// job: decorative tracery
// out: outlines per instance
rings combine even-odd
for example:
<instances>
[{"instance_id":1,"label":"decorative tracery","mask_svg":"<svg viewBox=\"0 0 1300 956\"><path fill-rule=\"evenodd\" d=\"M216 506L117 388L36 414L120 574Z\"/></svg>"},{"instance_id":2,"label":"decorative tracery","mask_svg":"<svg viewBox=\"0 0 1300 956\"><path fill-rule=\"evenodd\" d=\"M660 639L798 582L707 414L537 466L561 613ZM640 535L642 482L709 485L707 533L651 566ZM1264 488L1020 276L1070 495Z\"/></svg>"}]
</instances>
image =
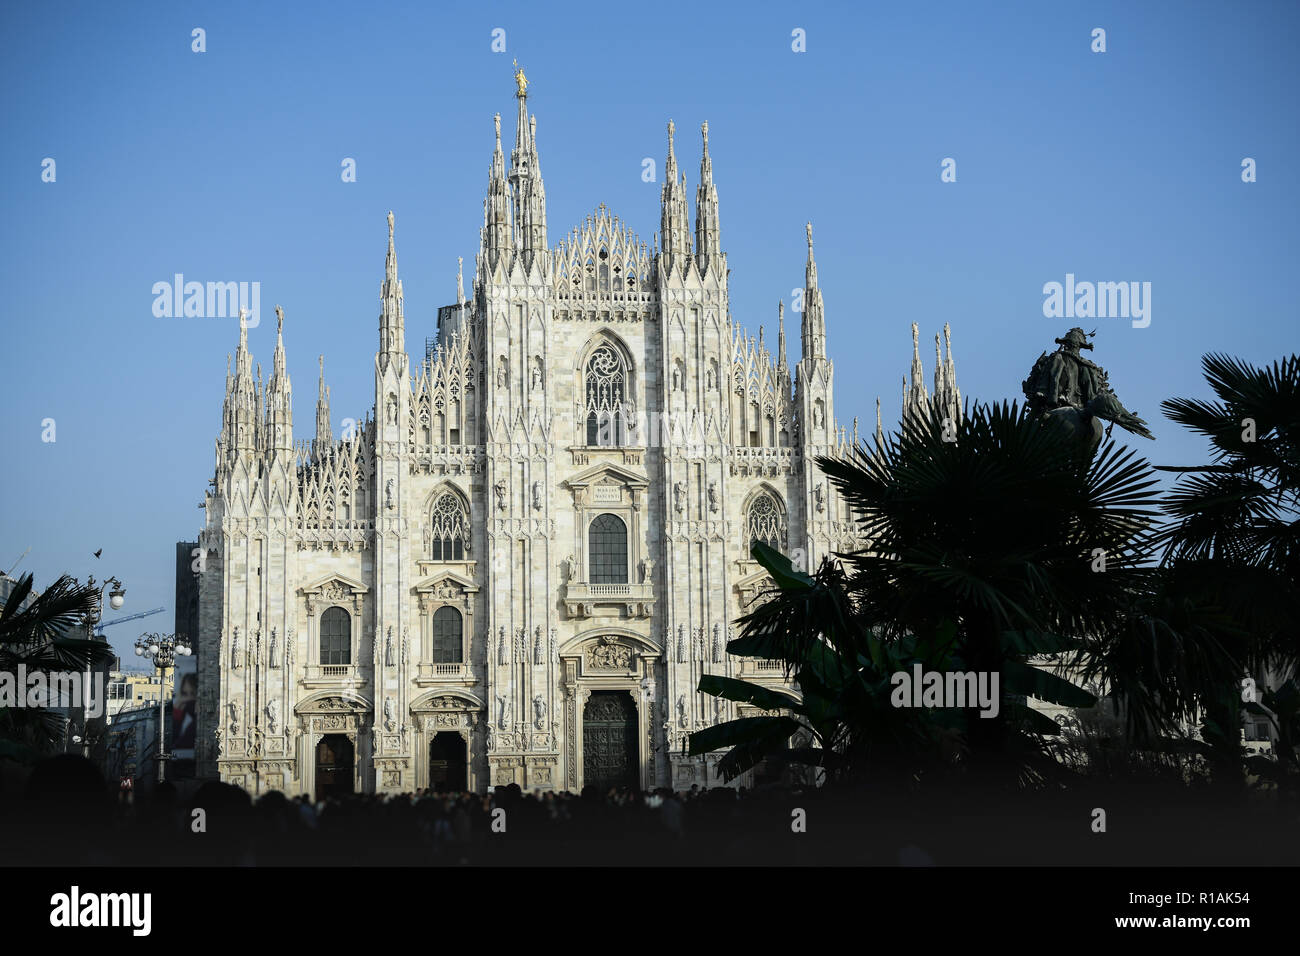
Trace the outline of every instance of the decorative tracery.
<instances>
[{"instance_id":1,"label":"decorative tracery","mask_svg":"<svg viewBox=\"0 0 1300 956\"><path fill-rule=\"evenodd\" d=\"M603 344L594 350L586 366L585 381L586 445L624 445L627 429L627 368L620 354L612 345Z\"/></svg>"},{"instance_id":2,"label":"decorative tracery","mask_svg":"<svg viewBox=\"0 0 1300 956\"><path fill-rule=\"evenodd\" d=\"M783 551L786 546L786 520L783 511L770 494L761 493L751 501L746 517L746 537L745 544L747 552L754 541L759 541L776 550Z\"/></svg>"},{"instance_id":3,"label":"decorative tracery","mask_svg":"<svg viewBox=\"0 0 1300 956\"><path fill-rule=\"evenodd\" d=\"M430 513L429 528L429 539L430 559L436 561L463 561L469 548L469 516L461 499L454 492L446 491L435 500Z\"/></svg>"}]
</instances>

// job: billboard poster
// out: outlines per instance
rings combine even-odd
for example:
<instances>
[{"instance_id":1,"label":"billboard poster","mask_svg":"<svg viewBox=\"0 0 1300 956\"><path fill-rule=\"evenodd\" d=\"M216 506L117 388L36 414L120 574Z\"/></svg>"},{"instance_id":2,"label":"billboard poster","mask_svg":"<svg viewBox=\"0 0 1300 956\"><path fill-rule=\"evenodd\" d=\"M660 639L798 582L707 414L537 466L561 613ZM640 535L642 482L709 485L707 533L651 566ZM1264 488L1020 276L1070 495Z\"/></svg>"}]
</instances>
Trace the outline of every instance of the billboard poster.
<instances>
[{"instance_id":1,"label":"billboard poster","mask_svg":"<svg viewBox=\"0 0 1300 956\"><path fill-rule=\"evenodd\" d=\"M175 679L172 701L171 753L174 760L193 760L196 734L197 684L197 659L193 656L178 656L175 663Z\"/></svg>"}]
</instances>

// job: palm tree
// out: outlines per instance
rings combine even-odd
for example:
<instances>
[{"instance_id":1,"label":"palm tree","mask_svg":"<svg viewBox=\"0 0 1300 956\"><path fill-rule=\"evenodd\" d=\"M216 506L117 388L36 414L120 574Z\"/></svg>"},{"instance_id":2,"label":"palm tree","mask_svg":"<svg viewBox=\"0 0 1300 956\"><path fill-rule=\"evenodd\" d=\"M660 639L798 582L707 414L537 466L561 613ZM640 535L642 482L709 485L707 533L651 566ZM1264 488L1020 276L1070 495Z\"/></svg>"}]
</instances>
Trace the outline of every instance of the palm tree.
<instances>
[{"instance_id":1,"label":"palm tree","mask_svg":"<svg viewBox=\"0 0 1300 956\"><path fill-rule=\"evenodd\" d=\"M1174 398L1161 403L1164 415L1209 439L1214 452L1210 464L1160 468L1180 475L1164 506L1170 521L1162 536L1164 568L1170 576L1187 582L1182 589L1213 609L1220 623L1216 636L1221 657L1232 661L1230 669L1201 670L1192 688L1204 719L1202 731L1221 774L1236 778L1240 776L1240 677L1272 669L1294 674L1300 651L1293 624L1300 606L1300 399L1300 357L1293 355L1263 368L1214 352L1202 358L1203 372L1217 400Z\"/></svg>"},{"instance_id":2,"label":"palm tree","mask_svg":"<svg viewBox=\"0 0 1300 956\"><path fill-rule=\"evenodd\" d=\"M955 427L938 416L913 417L872 452L860 446L846 459L818 458L818 464L852 507L868 548L841 556L846 566L841 595L825 594L836 579L820 572L816 584L790 583L788 574L774 575L778 587L769 607L743 618L742 638L764 642L766 655L781 658L797 670L826 646L857 679L844 684L869 697L873 662L880 671L900 663L872 653L879 647L936 668L1000 674L1006 706L991 720L966 707L960 726L977 776L1005 781L1046 771L1039 734L1056 726L1024 704L1031 697L1071 706L1091 706L1094 696L1031 663L1042 655L1063 655L1068 663L1079 659L1099 635L1115 629L1146 586L1156 508L1155 480L1149 463L1108 441L1094 455L1064 428L1043 425L1036 415L1013 404L969 406ZM867 708L861 721L847 719L849 739L868 732ZM847 713L854 702L841 700Z\"/></svg>"},{"instance_id":3,"label":"palm tree","mask_svg":"<svg viewBox=\"0 0 1300 956\"><path fill-rule=\"evenodd\" d=\"M1083 452L1066 429L1045 426L1027 409L1005 404L971 406L954 427L938 416L912 416L871 455L860 448L851 460L819 459L819 464L859 517L859 530L871 547L848 557L862 622L886 640L940 634L943 623L952 621L951 654L967 670L1002 674L1003 681L1036 688L1045 699L1082 705L1083 698L1029 663L1041 654L1063 654L1077 660L1097 634L1111 630L1144 585L1156 507L1155 481L1149 463L1109 440L1094 454ZM1007 709L993 719L967 720L967 739L973 758L996 772L1025 740L1016 731L1017 712Z\"/></svg>"},{"instance_id":4,"label":"palm tree","mask_svg":"<svg viewBox=\"0 0 1300 956\"><path fill-rule=\"evenodd\" d=\"M16 582L0 610L0 671L16 676L21 665L26 672L81 671L111 656L111 649L104 640L74 636L82 626L86 628L98 605L100 591L92 585L82 585L68 575L63 575L42 592L34 594L32 574L28 574ZM59 715L45 708L0 707L0 752L27 759L50 750L61 737L64 723ZM18 687L18 693L25 693L26 687Z\"/></svg>"},{"instance_id":5,"label":"palm tree","mask_svg":"<svg viewBox=\"0 0 1300 956\"><path fill-rule=\"evenodd\" d=\"M813 576L794 568L790 559L757 540L750 553L771 575L774 586L754 609L740 619L743 635L727 644L730 655L784 661L786 678L799 688L798 694L740 679L703 674L697 691L769 712L758 716L742 717L690 734L690 754L698 755L729 747L717 768L728 781L766 759L812 767L830 781L847 781L871 772L905 778L943 764L944 722L932 712L894 708L890 703L890 677L908 669L921 651L912 640L889 645L862 628L848 593L848 583L841 563L827 559Z\"/></svg>"}]
</instances>

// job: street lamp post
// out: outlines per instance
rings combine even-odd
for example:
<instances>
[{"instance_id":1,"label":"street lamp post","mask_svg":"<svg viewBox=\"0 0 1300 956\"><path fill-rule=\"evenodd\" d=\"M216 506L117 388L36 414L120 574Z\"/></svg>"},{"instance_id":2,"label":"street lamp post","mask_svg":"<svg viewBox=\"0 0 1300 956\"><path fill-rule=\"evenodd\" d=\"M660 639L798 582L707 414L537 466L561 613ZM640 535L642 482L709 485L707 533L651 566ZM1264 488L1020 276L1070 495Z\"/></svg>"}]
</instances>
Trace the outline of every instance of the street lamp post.
<instances>
[{"instance_id":1,"label":"street lamp post","mask_svg":"<svg viewBox=\"0 0 1300 956\"><path fill-rule=\"evenodd\" d=\"M109 588L109 606L116 611L123 606L125 598L125 589L119 579L112 575L98 587L98 597L92 610L86 616L84 623L87 629L87 638L92 639L102 618L104 591ZM89 730L89 696L92 677L92 668L89 659L87 663L86 683L83 689L83 727L82 740L84 757L90 759L91 737ZM94 576L89 576L88 585L93 588L97 585Z\"/></svg>"},{"instance_id":2,"label":"street lamp post","mask_svg":"<svg viewBox=\"0 0 1300 956\"><path fill-rule=\"evenodd\" d=\"M159 714L157 755L158 767L158 783L165 782L165 762L169 757L165 750L165 686L167 669L174 666L176 655L189 656L192 652L187 639L183 636L150 633L141 636L135 643L135 655L150 658L159 672Z\"/></svg>"}]
</instances>

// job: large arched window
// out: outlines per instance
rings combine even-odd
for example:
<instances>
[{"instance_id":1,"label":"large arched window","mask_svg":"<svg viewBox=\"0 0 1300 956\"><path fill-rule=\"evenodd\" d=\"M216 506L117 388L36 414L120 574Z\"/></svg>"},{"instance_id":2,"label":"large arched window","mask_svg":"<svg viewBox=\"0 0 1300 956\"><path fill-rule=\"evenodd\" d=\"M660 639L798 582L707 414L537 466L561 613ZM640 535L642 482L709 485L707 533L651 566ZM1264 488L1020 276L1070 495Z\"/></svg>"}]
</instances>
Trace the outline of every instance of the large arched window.
<instances>
[{"instance_id":1,"label":"large arched window","mask_svg":"<svg viewBox=\"0 0 1300 956\"><path fill-rule=\"evenodd\" d=\"M432 646L433 664L463 664L463 623L461 613L454 608L445 606L435 611L432 624Z\"/></svg>"},{"instance_id":2,"label":"large arched window","mask_svg":"<svg viewBox=\"0 0 1300 956\"><path fill-rule=\"evenodd\" d=\"M435 500L430 513L430 558L434 561L464 561L469 542L469 520L463 502L454 492L446 491Z\"/></svg>"},{"instance_id":3,"label":"large arched window","mask_svg":"<svg viewBox=\"0 0 1300 956\"><path fill-rule=\"evenodd\" d=\"M624 444L626 436L627 394L628 380L626 364L616 349L611 344L601 344L592 354L587 363L585 377L586 444L590 446L616 446Z\"/></svg>"},{"instance_id":4,"label":"large arched window","mask_svg":"<svg viewBox=\"0 0 1300 956\"><path fill-rule=\"evenodd\" d=\"M628 549L626 524L614 514L601 514L594 519L589 528L589 584L628 583Z\"/></svg>"},{"instance_id":5,"label":"large arched window","mask_svg":"<svg viewBox=\"0 0 1300 956\"><path fill-rule=\"evenodd\" d=\"M786 524L784 512L769 493L761 493L751 501L746 515L744 547L748 553L754 541L760 541L774 549L784 551L786 547Z\"/></svg>"},{"instance_id":6,"label":"large arched window","mask_svg":"<svg viewBox=\"0 0 1300 956\"><path fill-rule=\"evenodd\" d=\"M351 665L351 624L350 615L340 607L330 607L323 612L320 619L320 665Z\"/></svg>"}]
</instances>

